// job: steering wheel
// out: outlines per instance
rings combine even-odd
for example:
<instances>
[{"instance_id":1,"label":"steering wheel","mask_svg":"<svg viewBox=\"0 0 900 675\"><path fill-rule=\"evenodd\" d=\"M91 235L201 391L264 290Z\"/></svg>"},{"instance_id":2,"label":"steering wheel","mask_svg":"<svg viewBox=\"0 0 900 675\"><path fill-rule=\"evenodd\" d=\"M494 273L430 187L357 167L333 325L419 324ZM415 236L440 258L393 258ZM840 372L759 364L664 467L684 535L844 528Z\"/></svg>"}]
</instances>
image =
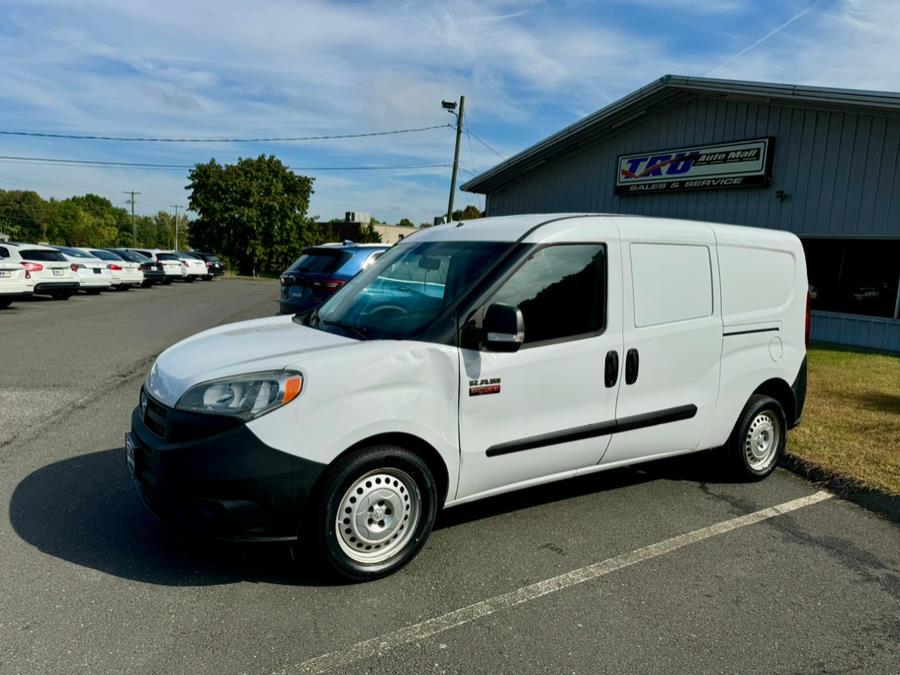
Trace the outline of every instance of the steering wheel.
<instances>
[{"instance_id":1,"label":"steering wheel","mask_svg":"<svg viewBox=\"0 0 900 675\"><path fill-rule=\"evenodd\" d=\"M390 312L400 316L406 315L410 312L401 306L392 304L382 304L366 314L369 316L374 316L386 312Z\"/></svg>"}]
</instances>

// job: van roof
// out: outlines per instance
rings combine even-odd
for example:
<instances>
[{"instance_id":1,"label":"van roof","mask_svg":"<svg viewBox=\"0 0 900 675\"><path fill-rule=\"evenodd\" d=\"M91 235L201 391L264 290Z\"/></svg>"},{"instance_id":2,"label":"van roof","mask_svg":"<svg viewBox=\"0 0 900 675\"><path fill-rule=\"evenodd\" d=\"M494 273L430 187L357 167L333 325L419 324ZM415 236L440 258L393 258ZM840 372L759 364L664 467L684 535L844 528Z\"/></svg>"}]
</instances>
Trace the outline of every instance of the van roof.
<instances>
[{"instance_id":1,"label":"van roof","mask_svg":"<svg viewBox=\"0 0 900 675\"><path fill-rule=\"evenodd\" d=\"M564 213L527 214L510 216L492 217L453 222L428 228L423 228L405 238L413 242L432 240L479 241L503 241L514 242L521 239L532 230L555 221L580 218L613 217L620 221L628 220L635 226L642 220L649 225L661 221L675 221L689 227L702 227L714 231L719 239L726 239L754 237L764 233L772 240L797 239L793 234L782 231L738 225L730 225L673 218L662 218L629 214L573 212Z\"/></svg>"}]
</instances>

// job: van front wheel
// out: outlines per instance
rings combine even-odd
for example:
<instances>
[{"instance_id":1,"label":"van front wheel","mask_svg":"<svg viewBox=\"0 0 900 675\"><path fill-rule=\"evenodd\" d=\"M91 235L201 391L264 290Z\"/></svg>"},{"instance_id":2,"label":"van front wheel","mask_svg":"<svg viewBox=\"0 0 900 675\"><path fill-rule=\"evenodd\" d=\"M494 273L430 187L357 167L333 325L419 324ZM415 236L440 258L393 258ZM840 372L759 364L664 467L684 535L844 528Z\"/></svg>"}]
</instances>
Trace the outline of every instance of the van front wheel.
<instances>
[{"instance_id":1,"label":"van front wheel","mask_svg":"<svg viewBox=\"0 0 900 675\"><path fill-rule=\"evenodd\" d=\"M435 481L425 462L415 454L401 447L384 445L371 447L351 455L327 469L313 499L312 516L304 538L313 544L326 568L351 581L366 581L389 575L409 562L423 546L432 529L437 510Z\"/></svg>"},{"instance_id":2,"label":"van front wheel","mask_svg":"<svg viewBox=\"0 0 900 675\"><path fill-rule=\"evenodd\" d=\"M728 442L727 448L731 465L737 476L746 480L761 480L772 472L783 455L786 443L786 423L784 411L780 403L771 397L760 395L753 395L745 406Z\"/></svg>"}]
</instances>

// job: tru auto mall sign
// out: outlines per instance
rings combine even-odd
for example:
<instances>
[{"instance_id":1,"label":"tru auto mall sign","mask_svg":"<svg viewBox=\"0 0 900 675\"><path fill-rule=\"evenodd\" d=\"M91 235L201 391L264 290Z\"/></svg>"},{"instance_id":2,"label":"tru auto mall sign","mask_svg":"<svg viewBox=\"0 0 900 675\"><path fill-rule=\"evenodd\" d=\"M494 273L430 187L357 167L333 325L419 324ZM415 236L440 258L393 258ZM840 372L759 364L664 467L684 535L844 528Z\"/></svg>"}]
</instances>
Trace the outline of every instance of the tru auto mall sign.
<instances>
[{"instance_id":1,"label":"tru auto mall sign","mask_svg":"<svg viewBox=\"0 0 900 675\"><path fill-rule=\"evenodd\" d=\"M759 139L618 156L618 169L615 192L620 195L630 195L677 191L762 186L768 185L771 180L771 163L774 146L774 137Z\"/></svg>"}]
</instances>

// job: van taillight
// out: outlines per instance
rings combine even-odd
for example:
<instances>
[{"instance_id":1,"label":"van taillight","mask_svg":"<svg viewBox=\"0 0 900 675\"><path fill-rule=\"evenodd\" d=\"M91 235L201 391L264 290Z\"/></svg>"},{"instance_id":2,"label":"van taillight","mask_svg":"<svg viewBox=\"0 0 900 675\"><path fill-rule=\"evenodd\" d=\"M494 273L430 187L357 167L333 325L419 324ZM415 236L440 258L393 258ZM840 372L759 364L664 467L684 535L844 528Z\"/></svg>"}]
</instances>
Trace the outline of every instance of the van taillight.
<instances>
[{"instance_id":1,"label":"van taillight","mask_svg":"<svg viewBox=\"0 0 900 675\"><path fill-rule=\"evenodd\" d=\"M22 264L25 269L29 272L39 272L43 270L43 265L33 262L23 262Z\"/></svg>"},{"instance_id":2,"label":"van taillight","mask_svg":"<svg viewBox=\"0 0 900 675\"><path fill-rule=\"evenodd\" d=\"M805 320L805 343L808 350L810 340L811 320L811 295L808 291L806 303Z\"/></svg>"}]
</instances>

